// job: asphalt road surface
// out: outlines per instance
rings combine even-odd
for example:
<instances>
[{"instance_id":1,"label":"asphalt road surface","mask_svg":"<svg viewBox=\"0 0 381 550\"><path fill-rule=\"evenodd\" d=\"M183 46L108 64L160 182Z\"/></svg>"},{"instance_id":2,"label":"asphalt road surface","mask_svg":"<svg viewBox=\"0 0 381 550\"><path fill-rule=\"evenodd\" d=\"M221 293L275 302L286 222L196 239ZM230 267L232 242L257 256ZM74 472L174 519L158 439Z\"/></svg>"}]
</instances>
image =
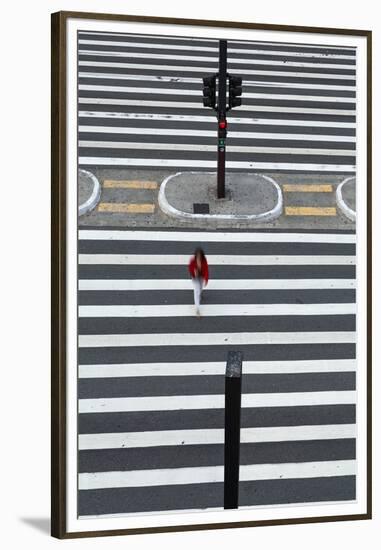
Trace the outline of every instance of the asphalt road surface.
<instances>
[{"instance_id":1,"label":"asphalt road surface","mask_svg":"<svg viewBox=\"0 0 381 550\"><path fill-rule=\"evenodd\" d=\"M80 229L79 238L79 516L223 508L224 375L228 350L240 350L244 356L243 368L239 506L355 500L356 479L356 403L355 233L218 232ZM203 295L201 320L195 317L191 282L187 272L187 262L197 244L203 244L210 266L210 282Z\"/></svg>"},{"instance_id":2,"label":"asphalt road surface","mask_svg":"<svg viewBox=\"0 0 381 550\"><path fill-rule=\"evenodd\" d=\"M202 106L202 77L218 72L218 40L196 39L95 32L85 31L78 34L79 130L79 166L88 169L114 168L182 170L216 170L216 118L213 110ZM356 81L356 57L354 48L306 44L300 45L228 40L228 73L243 76L243 105L229 112L226 166L229 171L254 172L274 172L353 175L355 171Z\"/></svg>"}]
</instances>

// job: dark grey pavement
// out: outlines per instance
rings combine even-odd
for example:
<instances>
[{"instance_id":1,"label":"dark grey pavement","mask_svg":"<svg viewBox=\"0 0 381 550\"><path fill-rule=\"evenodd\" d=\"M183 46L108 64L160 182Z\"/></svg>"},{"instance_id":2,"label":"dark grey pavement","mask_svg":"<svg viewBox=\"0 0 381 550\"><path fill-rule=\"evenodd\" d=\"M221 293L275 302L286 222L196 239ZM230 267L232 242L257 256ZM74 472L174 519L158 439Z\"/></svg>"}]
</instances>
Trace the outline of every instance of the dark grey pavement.
<instances>
[{"instance_id":1,"label":"dark grey pavement","mask_svg":"<svg viewBox=\"0 0 381 550\"><path fill-rule=\"evenodd\" d=\"M143 425L147 431L163 430L198 429L220 429L224 427L224 409L213 409L211 410L183 410L146 412L148 411L113 413L83 413L79 415L79 434L86 434L107 433L118 433L140 431ZM356 420L355 404L345 405L288 406L265 408L261 407L251 408L244 408L241 412L241 428L253 427L290 426L305 425L309 426L335 424L353 424Z\"/></svg>"},{"instance_id":2,"label":"dark grey pavement","mask_svg":"<svg viewBox=\"0 0 381 550\"><path fill-rule=\"evenodd\" d=\"M237 346L216 344L215 339L221 334L282 334L290 337L282 344L242 344L239 348L243 353L243 397L276 398L272 406L243 406L241 429L281 429L282 438L275 434L271 440L241 443L241 467L279 465L279 477L240 482L240 506L354 500L356 475L341 474L341 468L356 461L355 431L339 433L356 425L355 398L346 397L356 392L355 341L342 342L339 335L352 335L356 329L354 313L332 314L329 304L347 307L355 304L355 270L349 259L355 254L354 233L257 233L258 237L251 237L251 232L241 233L238 242L231 242L228 233L203 244L210 261L211 280L203 296L201 320L192 315L174 316L169 311L153 315L154 307L192 305L193 296L186 265L171 265L179 255L189 258L195 241L187 238L188 232L169 231L166 236L153 231L144 231L144 238L134 238L134 232L96 229L80 235L79 305L94 308L99 312L88 318L80 310L79 336L147 335L145 346L79 347L80 377L78 387L80 403L120 403L119 410L107 412L97 410L79 413L79 434L93 439L92 448L79 451L79 475L96 476L98 481L108 472L120 477L131 475L129 486L79 490L79 515L114 514L186 509L221 508L223 504L223 483L200 483L196 481L202 468L221 468L223 464L223 444L205 440L193 444L185 439L210 430L224 430L224 405L205 408L196 405L201 398L217 399L224 394L224 366L228 352ZM246 304L269 305L278 308L285 304L307 306L326 305L327 311L319 314L289 315L244 315ZM149 339L156 334L171 335L175 340L185 334L210 335L210 345L153 344ZM165 484L138 486L134 476L154 475L172 469L180 481L175 483L170 476ZM108 316L100 308L129 306L149 308L142 317L131 314ZM314 474L302 478L282 476L282 468L295 464L302 468L314 463ZM243 314L209 316L207 308L220 304L238 304ZM290 265L257 265L260 259L288 256ZM113 437L119 434L124 442L102 449L96 437ZM194 399L195 408L178 407L170 411L170 399ZM337 464L337 475L324 475L325 464ZM320 344L314 337L324 333L332 336L330 343ZM161 406L145 405L146 400L162 399L167 400ZM227 265L214 265L214 259L222 255L227 259ZM194 477L194 483L181 483L181 475ZM254 265L238 265L243 257L250 258ZM292 434L296 428L307 432L300 439ZM315 437L307 435L317 429L329 430ZM304 343L294 343L295 333L305 338ZM325 395L332 396L331 402L318 402ZM186 373L189 368L201 369L199 374ZM141 443L128 443L137 433ZM215 285L228 285L231 289L219 290ZM178 444L169 440L181 433ZM251 285L274 287L254 290ZM159 258L166 258L162 266Z\"/></svg>"},{"instance_id":3,"label":"dark grey pavement","mask_svg":"<svg viewBox=\"0 0 381 550\"><path fill-rule=\"evenodd\" d=\"M223 500L223 483L204 484L201 492L199 485L176 485L168 487L154 487L110 489L80 491L79 496L79 510L89 509L94 514L120 514L121 509L126 513L135 513L137 508L141 512L166 511L214 508L221 507ZM244 482L240 484L239 506L258 506L277 504L289 504L337 501L352 501L356 494L356 476L340 476L338 477L304 479L261 480L253 482Z\"/></svg>"}]
</instances>

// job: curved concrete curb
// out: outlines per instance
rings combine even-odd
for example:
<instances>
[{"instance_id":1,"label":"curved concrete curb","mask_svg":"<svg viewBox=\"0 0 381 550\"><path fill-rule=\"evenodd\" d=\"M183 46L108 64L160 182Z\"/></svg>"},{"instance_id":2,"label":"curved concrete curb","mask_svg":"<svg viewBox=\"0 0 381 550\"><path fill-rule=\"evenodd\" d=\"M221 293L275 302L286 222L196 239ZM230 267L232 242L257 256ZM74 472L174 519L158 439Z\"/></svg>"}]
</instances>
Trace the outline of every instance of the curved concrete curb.
<instances>
[{"instance_id":1,"label":"curved concrete curb","mask_svg":"<svg viewBox=\"0 0 381 550\"><path fill-rule=\"evenodd\" d=\"M79 217L87 213L93 209L98 203L100 199L101 192L101 188L100 184L98 180L92 173L80 168L79 173L91 179L93 183L93 191L89 199L81 205L79 207Z\"/></svg>"},{"instance_id":2,"label":"curved concrete curb","mask_svg":"<svg viewBox=\"0 0 381 550\"><path fill-rule=\"evenodd\" d=\"M337 187L336 194L336 199L337 205L340 210L343 214L346 217L351 221L355 222L356 220L356 212L351 209L345 202L342 196L342 189L345 184L354 179L355 179L355 176L352 176L347 178Z\"/></svg>"},{"instance_id":3,"label":"curved concrete curb","mask_svg":"<svg viewBox=\"0 0 381 550\"><path fill-rule=\"evenodd\" d=\"M260 174L253 174L253 175L267 180L274 185L277 193L277 203L275 207L269 211L258 214L203 214L195 214L181 211L170 205L165 195L166 184L172 179L184 173L182 171L167 177L161 184L158 196L158 203L162 211L169 216L181 219L199 219L215 220L248 221L258 221L258 222L274 220L280 216L282 212L283 204L282 192L280 187L271 177ZM199 172L187 172L187 174L195 173L199 174ZM214 172L207 172L207 174L214 174Z\"/></svg>"}]
</instances>

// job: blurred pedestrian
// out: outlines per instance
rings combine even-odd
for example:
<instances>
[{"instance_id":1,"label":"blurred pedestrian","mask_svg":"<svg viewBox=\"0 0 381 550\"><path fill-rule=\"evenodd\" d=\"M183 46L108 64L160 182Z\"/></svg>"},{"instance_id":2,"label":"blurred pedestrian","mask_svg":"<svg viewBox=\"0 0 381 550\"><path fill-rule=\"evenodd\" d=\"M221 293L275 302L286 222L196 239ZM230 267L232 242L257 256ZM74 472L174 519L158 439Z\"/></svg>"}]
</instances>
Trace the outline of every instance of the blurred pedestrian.
<instances>
[{"instance_id":1,"label":"blurred pedestrian","mask_svg":"<svg viewBox=\"0 0 381 550\"><path fill-rule=\"evenodd\" d=\"M192 278L194 289L194 301L196 309L196 315L200 318L200 306L201 296L203 289L208 283L209 274L208 263L204 252L202 248L197 248L193 256L190 260L188 267L189 272Z\"/></svg>"}]
</instances>

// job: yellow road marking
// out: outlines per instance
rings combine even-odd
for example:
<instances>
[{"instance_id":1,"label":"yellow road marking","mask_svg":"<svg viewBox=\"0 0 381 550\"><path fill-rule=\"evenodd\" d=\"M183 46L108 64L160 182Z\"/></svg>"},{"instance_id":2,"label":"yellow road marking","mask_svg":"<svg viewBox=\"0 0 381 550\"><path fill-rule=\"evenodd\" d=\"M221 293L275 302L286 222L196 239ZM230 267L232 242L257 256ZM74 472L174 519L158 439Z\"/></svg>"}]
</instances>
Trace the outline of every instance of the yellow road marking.
<instances>
[{"instance_id":1,"label":"yellow road marking","mask_svg":"<svg viewBox=\"0 0 381 550\"><path fill-rule=\"evenodd\" d=\"M285 214L289 216L336 216L336 207L300 207L286 206L285 209Z\"/></svg>"},{"instance_id":2,"label":"yellow road marking","mask_svg":"<svg viewBox=\"0 0 381 550\"><path fill-rule=\"evenodd\" d=\"M133 203L100 203L98 207L99 212L124 213L154 213L155 209L155 204Z\"/></svg>"},{"instance_id":3,"label":"yellow road marking","mask_svg":"<svg viewBox=\"0 0 381 550\"><path fill-rule=\"evenodd\" d=\"M334 187L330 184L284 184L283 187L284 192L332 192Z\"/></svg>"},{"instance_id":4,"label":"yellow road marking","mask_svg":"<svg viewBox=\"0 0 381 550\"><path fill-rule=\"evenodd\" d=\"M138 189L150 189L154 190L158 188L158 183L153 181L133 180L105 180L103 184L103 188L115 188Z\"/></svg>"}]
</instances>

